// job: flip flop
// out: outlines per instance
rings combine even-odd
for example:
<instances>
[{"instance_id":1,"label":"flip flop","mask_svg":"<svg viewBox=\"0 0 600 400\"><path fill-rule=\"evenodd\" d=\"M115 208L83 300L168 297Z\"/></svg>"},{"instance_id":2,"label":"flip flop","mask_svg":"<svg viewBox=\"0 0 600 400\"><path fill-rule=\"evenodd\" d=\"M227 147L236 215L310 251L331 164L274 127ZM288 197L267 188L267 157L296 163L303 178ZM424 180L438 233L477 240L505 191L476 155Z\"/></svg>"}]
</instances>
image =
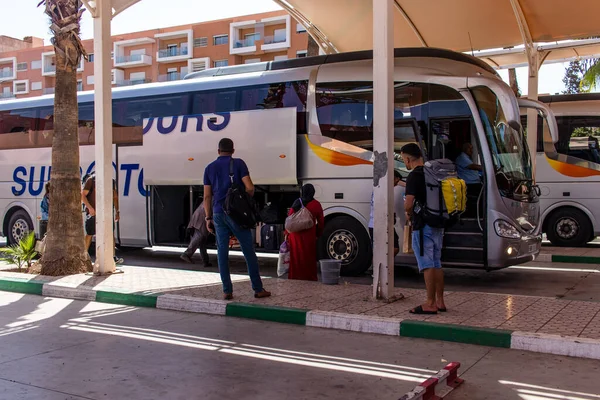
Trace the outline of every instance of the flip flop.
<instances>
[{"instance_id":1,"label":"flip flop","mask_svg":"<svg viewBox=\"0 0 600 400\"><path fill-rule=\"evenodd\" d=\"M438 308L438 312L447 312L447 308Z\"/></svg>"},{"instance_id":2,"label":"flip flop","mask_svg":"<svg viewBox=\"0 0 600 400\"><path fill-rule=\"evenodd\" d=\"M428 315L433 315L437 314L437 311L427 311L423 309L421 305L420 305L409 311L411 314Z\"/></svg>"}]
</instances>

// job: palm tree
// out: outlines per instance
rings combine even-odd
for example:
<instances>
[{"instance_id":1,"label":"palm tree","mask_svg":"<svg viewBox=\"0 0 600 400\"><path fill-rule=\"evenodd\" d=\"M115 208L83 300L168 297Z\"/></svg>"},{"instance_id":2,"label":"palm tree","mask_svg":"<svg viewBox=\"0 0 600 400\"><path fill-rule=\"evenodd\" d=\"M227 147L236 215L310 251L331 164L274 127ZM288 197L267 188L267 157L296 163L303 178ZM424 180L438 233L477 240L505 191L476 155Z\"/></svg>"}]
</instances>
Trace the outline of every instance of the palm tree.
<instances>
[{"instance_id":1,"label":"palm tree","mask_svg":"<svg viewBox=\"0 0 600 400\"><path fill-rule=\"evenodd\" d=\"M54 107L54 130L52 144L52 170L51 175L52 189L50 193L48 231L46 242L46 248L40 261L42 274L55 276L80 273L92 270L89 256L85 250L83 226L80 176L77 90L77 69L82 57L87 57L80 39L80 21L83 10L81 0L44 0L37 5L45 5L45 12L50 18L50 28L54 35L51 41L55 49L56 65L56 77Z\"/></svg>"},{"instance_id":2,"label":"palm tree","mask_svg":"<svg viewBox=\"0 0 600 400\"><path fill-rule=\"evenodd\" d=\"M581 90L584 92L590 92L597 87L600 82L600 60L596 59L591 59L589 60L585 60L581 62L582 68L584 72L580 84Z\"/></svg>"}]
</instances>

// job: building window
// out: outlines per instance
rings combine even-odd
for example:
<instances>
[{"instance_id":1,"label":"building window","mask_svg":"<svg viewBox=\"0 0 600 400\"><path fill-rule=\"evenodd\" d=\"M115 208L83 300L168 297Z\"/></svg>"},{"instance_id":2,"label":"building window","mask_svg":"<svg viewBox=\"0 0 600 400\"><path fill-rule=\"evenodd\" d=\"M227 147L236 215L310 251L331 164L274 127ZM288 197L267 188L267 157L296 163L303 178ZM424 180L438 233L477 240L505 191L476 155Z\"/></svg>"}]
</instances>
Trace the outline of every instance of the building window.
<instances>
[{"instance_id":1,"label":"building window","mask_svg":"<svg viewBox=\"0 0 600 400\"><path fill-rule=\"evenodd\" d=\"M17 71L27 71L28 65L28 63L26 62L22 62L17 64Z\"/></svg>"},{"instance_id":2,"label":"building window","mask_svg":"<svg viewBox=\"0 0 600 400\"><path fill-rule=\"evenodd\" d=\"M16 81L14 82L14 86L13 88L14 94L25 94L29 93L29 82L28 80L25 80L21 81Z\"/></svg>"},{"instance_id":3,"label":"building window","mask_svg":"<svg viewBox=\"0 0 600 400\"><path fill-rule=\"evenodd\" d=\"M199 38L194 38L193 47L205 47L207 46L208 38L206 37L201 37Z\"/></svg>"},{"instance_id":4,"label":"building window","mask_svg":"<svg viewBox=\"0 0 600 400\"><path fill-rule=\"evenodd\" d=\"M224 67L228 66L228 60L226 59L224 60L218 60L214 61L214 66L215 68Z\"/></svg>"},{"instance_id":5,"label":"building window","mask_svg":"<svg viewBox=\"0 0 600 400\"><path fill-rule=\"evenodd\" d=\"M297 33L301 33L306 32L306 28L302 25L303 24L297 23L296 31Z\"/></svg>"},{"instance_id":6,"label":"building window","mask_svg":"<svg viewBox=\"0 0 600 400\"><path fill-rule=\"evenodd\" d=\"M226 34L224 35L217 35L213 37L213 45L221 45L228 44L228 35Z\"/></svg>"},{"instance_id":7,"label":"building window","mask_svg":"<svg viewBox=\"0 0 600 400\"><path fill-rule=\"evenodd\" d=\"M37 70L42 68L42 62L41 60L31 61L31 70Z\"/></svg>"},{"instance_id":8,"label":"building window","mask_svg":"<svg viewBox=\"0 0 600 400\"><path fill-rule=\"evenodd\" d=\"M288 60L288 56L286 55L279 55L274 57L274 61L281 61Z\"/></svg>"},{"instance_id":9,"label":"building window","mask_svg":"<svg viewBox=\"0 0 600 400\"><path fill-rule=\"evenodd\" d=\"M93 63L94 61L94 55L93 53L89 53L88 56L88 62Z\"/></svg>"},{"instance_id":10,"label":"building window","mask_svg":"<svg viewBox=\"0 0 600 400\"><path fill-rule=\"evenodd\" d=\"M83 91L83 82L82 80L78 80L77 83L77 91Z\"/></svg>"},{"instance_id":11,"label":"building window","mask_svg":"<svg viewBox=\"0 0 600 400\"><path fill-rule=\"evenodd\" d=\"M302 58L307 57L307 51L305 50L301 50L303 51L297 51L297 58Z\"/></svg>"},{"instance_id":12,"label":"building window","mask_svg":"<svg viewBox=\"0 0 600 400\"><path fill-rule=\"evenodd\" d=\"M32 82L31 86L31 90L42 90L42 82Z\"/></svg>"}]
</instances>

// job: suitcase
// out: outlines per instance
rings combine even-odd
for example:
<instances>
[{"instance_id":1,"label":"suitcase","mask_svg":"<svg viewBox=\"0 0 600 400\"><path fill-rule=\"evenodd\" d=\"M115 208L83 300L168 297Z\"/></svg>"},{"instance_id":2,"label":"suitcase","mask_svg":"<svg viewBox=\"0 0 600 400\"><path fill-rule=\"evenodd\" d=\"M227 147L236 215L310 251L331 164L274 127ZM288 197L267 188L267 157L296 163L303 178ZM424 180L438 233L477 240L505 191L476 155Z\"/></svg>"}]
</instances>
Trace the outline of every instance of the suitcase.
<instances>
[{"instance_id":1,"label":"suitcase","mask_svg":"<svg viewBox=\"0 0 600 400\"><path fill-rule=\"evenodd\" d=\"M278 251L281 244L281 238L283 235L283 225L273 224L266 224L261 227L261 238L262 246L265 250L274 251Z\"/></svg>"}]
</instances>

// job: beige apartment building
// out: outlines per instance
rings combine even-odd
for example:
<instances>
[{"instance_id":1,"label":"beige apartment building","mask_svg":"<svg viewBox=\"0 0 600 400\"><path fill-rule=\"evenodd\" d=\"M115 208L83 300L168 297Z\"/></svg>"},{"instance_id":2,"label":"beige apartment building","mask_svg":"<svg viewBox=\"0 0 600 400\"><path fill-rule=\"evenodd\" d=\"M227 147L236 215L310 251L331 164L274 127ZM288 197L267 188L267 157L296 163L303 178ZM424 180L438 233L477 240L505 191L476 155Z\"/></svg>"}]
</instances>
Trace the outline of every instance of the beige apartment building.
<instances>
[{"instance_id":1,"label":"beige apartment building","mask_svg":"<svg viewBox=\"0 0 600 400\"><path fill-rule=\"evenodd\" d=\"M277 11L200 23L117 35L113 36L112 71L113 86L123 86L183 79L187 73L198 71L213 67L305 57L307 53L308 37L306 30L284 11ZM43 40L30 37L20 40L0 35L0 100L36 96L53 93L55 85L55 58L52 46L43 44ZM94 66L93 39L83 41L89 60L82 60L78 70L78 90L92 90L94 86Z\"/></svg>"}]
</instances>

